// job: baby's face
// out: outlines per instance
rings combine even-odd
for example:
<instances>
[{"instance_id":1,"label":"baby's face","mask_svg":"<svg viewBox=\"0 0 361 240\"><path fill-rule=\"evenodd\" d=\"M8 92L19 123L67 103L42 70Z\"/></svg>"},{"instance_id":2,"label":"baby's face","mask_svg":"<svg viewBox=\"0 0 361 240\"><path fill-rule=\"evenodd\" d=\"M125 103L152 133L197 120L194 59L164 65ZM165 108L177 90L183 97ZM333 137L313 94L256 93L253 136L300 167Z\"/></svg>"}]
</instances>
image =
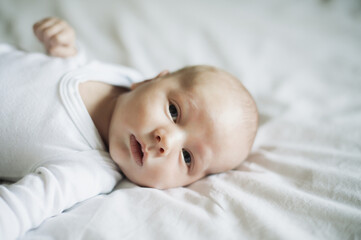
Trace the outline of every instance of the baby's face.
<instances>
[{"instance_id":1,"label":"baby's face","mask_svg":"<svg viewBox=\"0 0 361 240\"><path fill-rule=\"evenodd\" d=\"M153 187L161 189L188 185L210 173L221 172L233 168L235 159L235 152L242 151L243 141L231 135L232 131L238 131L234 119L239 117L237 111L234 111L231 98L222 99L225 94L211 78L200 80L186 85L180 77L170 75L144 82L131 91L120 96L118 100L113 114L109 131L109 150L112 157L129 180L141 186Z\"/></svg>"}]
</instances>

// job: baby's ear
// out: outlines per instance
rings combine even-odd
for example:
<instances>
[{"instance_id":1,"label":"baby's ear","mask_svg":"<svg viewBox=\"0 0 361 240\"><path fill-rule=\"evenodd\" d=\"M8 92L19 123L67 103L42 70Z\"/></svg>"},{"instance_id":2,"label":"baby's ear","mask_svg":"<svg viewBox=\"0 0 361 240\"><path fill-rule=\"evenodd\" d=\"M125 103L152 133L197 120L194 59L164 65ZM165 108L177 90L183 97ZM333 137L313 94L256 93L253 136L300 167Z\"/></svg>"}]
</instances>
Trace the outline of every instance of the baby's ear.
<instances>
[{"instance_id":1,"label":"baby's ear","mask_svg":"<svg viewBox=\"0 0 361 240\"><path fill-rule=\"evenodd\" d=\"M147 82L151 81L153 79L148 79L140 82L134 83L130 86L130 89L133 90L138 87L142 85Z\"/></svg>"},{"instance_id":2,"label":"baby's ear","mask_svg":"<svg viewBox=\"0 0 361 240\"><path fill-rule=\"evenodd\" d=\"M168 70L164 70L160 72L156 77L152 79L148 79L141 82L135 83L132 84L130 88L132 90L133 90L138 87L144 84L145 83L150 81L156 78L162 77L168 75L169 73L169 71Z\"/></svg>"},{"instance_id":3,"label":"baby's ear","mask_svg":"<svg viewBox=\"0 0 361 240\"><path fill-rule=\"evenodd\" d=\"M165 76L169 74L169 71L168 70L164 70L160 72L156 77L156 78Z\"/></svg>"}]
</instances>

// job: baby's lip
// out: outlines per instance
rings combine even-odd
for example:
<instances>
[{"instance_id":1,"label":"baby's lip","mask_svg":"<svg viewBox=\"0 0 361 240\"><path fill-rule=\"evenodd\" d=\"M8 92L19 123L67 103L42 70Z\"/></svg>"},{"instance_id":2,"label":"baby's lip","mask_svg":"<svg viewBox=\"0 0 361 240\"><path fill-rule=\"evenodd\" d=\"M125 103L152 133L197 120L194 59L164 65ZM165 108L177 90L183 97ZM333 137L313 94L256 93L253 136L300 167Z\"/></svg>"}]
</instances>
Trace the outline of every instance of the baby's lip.
<instances>
[{"instance_id":1,"label":"baby's lip","mask_svg":"<svg viewBox=\"0 0 361 240\"><path fill-rule=\"evenodd\" d=\"M136 163L137 165L142 166L143 166L144 157L144 153L142 149L144 149L141 143L139 142L138 141L134 135L132 135L134 134L130 135L130 148L132 155L133 159Z\"/></svg>"}]
</instances>

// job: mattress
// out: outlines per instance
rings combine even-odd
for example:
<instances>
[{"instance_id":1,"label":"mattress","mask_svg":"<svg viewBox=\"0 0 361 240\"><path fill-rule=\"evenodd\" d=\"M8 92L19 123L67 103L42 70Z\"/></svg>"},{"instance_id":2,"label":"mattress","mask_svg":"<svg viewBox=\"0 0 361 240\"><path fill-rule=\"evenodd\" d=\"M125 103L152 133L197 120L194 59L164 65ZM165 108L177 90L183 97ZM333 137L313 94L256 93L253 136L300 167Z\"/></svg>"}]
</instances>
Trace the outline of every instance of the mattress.
<instances>
[{"instance_id":1,"label":"mattress","mask_svg":"<svg viewBox=\"0 0 361 240\"><path fill-rule=\"evenodd\" d=\"M235 169L224 173L212 175L186 187L161 190L139 187L126 180L121 181L111 193L97 196L78 204L58 215L46 220L37 228L26 233L21 239L261 239L361 239L361 2L357 0L312 0L296 1L288 0L250 1L240 0L218 1L192 0L176 1L116 0L90 1L0 0L0 41L9 43L27 51L45 52L43 48L33 35L32 24L44 17L53 16L63 18L76 29L77 38L90 56L103 61L132 67L140 71L146 78L154 76L163 69L175 70L187 65L200 64L211 64L227 70L239 78L255 98L260 112L260 125L253 149L247 160Z\"/></svg>"}]
</instances>

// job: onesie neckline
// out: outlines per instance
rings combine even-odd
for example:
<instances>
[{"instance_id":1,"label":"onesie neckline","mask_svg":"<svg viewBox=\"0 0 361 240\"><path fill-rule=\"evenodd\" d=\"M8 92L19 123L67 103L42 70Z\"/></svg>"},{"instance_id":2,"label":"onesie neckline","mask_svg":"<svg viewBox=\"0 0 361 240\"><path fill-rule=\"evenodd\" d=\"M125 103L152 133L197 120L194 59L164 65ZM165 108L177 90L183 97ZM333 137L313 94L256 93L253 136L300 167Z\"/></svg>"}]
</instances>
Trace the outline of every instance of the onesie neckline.
<instances>
[{"instance_id":1,"label":"onesie neckline","mask_svg":"<svg viewBox=\"0 0 361 240\"><path fill-rule=\"evenodd\" d=\"M142 77L139 73L132 69L122 66L101 63L97 61L94 61L78 69L68 72L61 78L59 88L60 96L66 110L70 117L81 134L92 149L106 151L106 147L79 93L79 84L90 80L94 80L110 84L116 86L130 87L133 82L141 81Z\"/></svg>"}]
</instances>

